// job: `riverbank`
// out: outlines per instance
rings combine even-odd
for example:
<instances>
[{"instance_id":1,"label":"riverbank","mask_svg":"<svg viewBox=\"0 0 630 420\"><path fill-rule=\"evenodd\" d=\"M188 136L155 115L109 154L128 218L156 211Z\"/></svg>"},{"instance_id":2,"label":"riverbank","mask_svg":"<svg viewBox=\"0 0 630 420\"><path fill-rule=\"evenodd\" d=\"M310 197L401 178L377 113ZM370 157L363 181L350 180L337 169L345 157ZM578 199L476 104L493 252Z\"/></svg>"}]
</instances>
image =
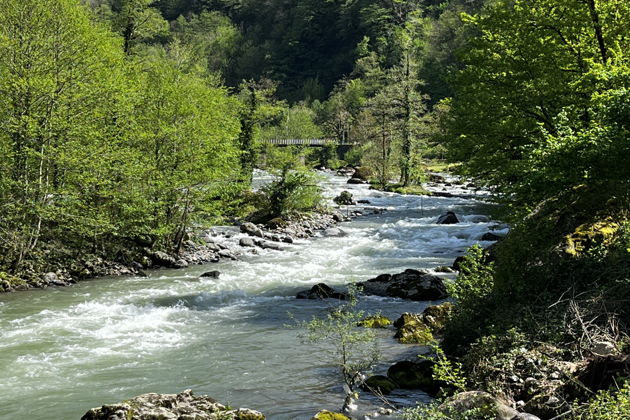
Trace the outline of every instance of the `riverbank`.
<instances>
[{"instance_id":1,"label":"riverbank","mask_svg":"<svg viewBox=\"0 0 630 420\"><path fill-rule=\"evenodd\" d=\"M318 212L295 214L286 220L276 219L270 223L257 225L251 229L243 228L254 224L239 220L235 226L256 239L236 244L229 240L236 234L229 227L221 226L198 228L187 234L188 239L183 242L180 252L153 251L147 248L140 248L129 254L122 261L110 260L88 253L71 257L68 252L57 252L65 257L42 264L52 269L41 272L29 270L19 277L0 272L0 293L58 286L69 286L81 281L114 276L146 276L145 270L165 268L185 268L191 265L217 263L223 260L235 260L244 253L256 253L258 248L280 250L293 243L294 239L306 239L339 223L363 215L362 207L355 205L345 209L343 214L331 207ZM63 243L58 243L57 247L63 249Z\"/></svg>"}]
</instances>

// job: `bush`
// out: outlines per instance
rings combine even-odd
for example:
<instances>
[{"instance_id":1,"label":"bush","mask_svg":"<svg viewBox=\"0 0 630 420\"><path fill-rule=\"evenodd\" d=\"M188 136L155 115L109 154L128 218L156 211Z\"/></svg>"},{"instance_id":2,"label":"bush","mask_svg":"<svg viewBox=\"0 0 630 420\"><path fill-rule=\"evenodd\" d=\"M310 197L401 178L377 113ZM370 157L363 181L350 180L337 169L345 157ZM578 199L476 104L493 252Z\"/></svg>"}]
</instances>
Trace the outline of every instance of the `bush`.
<instances>
[{"instance_id":1,"label":"bush","mask_svg":"<svg viewBox=\"0 0 630 420\"><path fill-rule=\"evenodd\" d=\"M575 420L618 420L628 418L630 411L630 382L626 381L621 388L615 391L611 390L607 391L600 391L586 406L574 406L574 414L571 418Z\"/></svg>"},{"instance_id":2,"label":"bush","mask_svg":"<svg viewBox=\"0 0 630 420\"><path fill-rule=\"evenodd\" d=\"M269 218L273 218L316 209L322 202L321 188L318 185L316 176L313 173L305 171L295 171L283 170L277 179L263 188L262 191L265 195L268 214Z\"/></svg>"},{"instance_id":3,"label":"bush","mask_svg":"<svg viewBox=\"0 0 630 420\"><path fill-rule=\"evenodd\" d=\"M456 300L456 307L452 317L447 321L444 337L444 345L447 350L452 351L458 346L471 343L482 334L492 310L492 294L494 283L494 263L489 261L487 256L482 247L475 245L469 249L467 255L460 265L460 271L456 281L447 285L449 294Z\"/></svg>"}]
</instances>

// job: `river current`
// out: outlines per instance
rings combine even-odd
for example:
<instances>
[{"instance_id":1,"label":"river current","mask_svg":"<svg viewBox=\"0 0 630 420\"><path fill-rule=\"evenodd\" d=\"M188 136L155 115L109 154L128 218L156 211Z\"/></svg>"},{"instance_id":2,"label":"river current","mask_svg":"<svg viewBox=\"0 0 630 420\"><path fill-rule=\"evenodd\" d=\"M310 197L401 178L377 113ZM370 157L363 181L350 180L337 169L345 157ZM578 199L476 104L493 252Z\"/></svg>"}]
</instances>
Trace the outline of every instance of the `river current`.
<instances>
[{"instance_id":1,"label":"river current","mask_svg":"<svg viewBox=\"0 0 630 420\"><path fill-rule=\"evenodd\" d=\"M322 281L335 287L410 268L433 268L450 263L489 231L505 232L507 227L486 217L488 206L478 197L415 197L369 190L366 185L346 185L347 178L326 174L322 182L329 199L345 189L351 191L356 199L370 200L363 216L338 225L347 235L343 237L319 236L287 245L283 251L262 250L239 259L178 270L153 270L145 277L124 277L89 280L73 286L0 295L0 419L79 419L89 408L120 401L147 392L176 393L189 389L235 407L249 407L263 412L270 419L309 419L320 409L339 410L344 399L340 382L322 347L300 343L297 329L287 328L289 311L301 320L324 314L331 302L295 299L295 293ZM375 373L383 373L391 363L406 358L412 359L424 350L418 346L397 344L393 339L393 330L378 330L382 359ZM379 311L395 320L402 312L420 312L432 302L410 302L392 298L362 297L359 306L369 312ZM391 400L404 406L429 400L422 392L395 392ZM436 225L436 217L448 210L454 211L463 222L455 225ZM362 394L358 408L365 412L374 411L375 399ZM242 236L235 228L218 228L232 237L225 241L236 244ZM220 270L219 279L197 277L207 270ZM388 210L380 214L371 214L374 207Z\"/></svg>"}]
</instances>

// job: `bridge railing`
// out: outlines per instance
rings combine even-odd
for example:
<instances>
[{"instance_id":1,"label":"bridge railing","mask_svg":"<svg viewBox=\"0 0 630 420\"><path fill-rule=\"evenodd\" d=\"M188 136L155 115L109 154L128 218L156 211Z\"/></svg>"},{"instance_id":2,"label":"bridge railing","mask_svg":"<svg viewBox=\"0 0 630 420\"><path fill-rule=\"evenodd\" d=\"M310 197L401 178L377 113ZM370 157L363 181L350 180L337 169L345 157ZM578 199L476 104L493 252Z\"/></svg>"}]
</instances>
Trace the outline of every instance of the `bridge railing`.
<instances>
[{"instance_id":1,"label":"bridge railing","mask_svg":"<svg viewBox=\"0 0 630 420\"><path fill-rule=\"evenodd\" d=\"M339 143L333 139L323 138L321 139L271 139L263 140L263 143L271 144L281 146L299 145L312 146L324 146L329 144L344 145L354 145L354 143L348 142L343 142Z\"/></svg>"}]
</instances>

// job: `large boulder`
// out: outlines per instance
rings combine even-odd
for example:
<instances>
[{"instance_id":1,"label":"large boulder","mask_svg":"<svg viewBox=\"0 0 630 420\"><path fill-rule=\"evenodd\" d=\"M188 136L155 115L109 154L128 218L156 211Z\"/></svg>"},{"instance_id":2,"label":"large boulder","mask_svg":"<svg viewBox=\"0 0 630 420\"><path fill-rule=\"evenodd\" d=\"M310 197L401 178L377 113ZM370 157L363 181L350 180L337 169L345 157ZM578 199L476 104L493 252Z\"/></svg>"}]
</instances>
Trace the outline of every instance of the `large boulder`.
<instances>
[{"instance_id":1,"label":"large boulder","mask_svg":"<svg viewBox=\"0 0 630 420\"><path fill-rule=\"evenodd\" d=\"M388 274L384 274L359 284L365 294L390 297L395 297L413 300L437 300L446 298L448 294L442 278L422 270L407 269L404 272L392 275Z\"/></svg>"},{"instance_id":2,"label":"large boulder","mask_svg":"<svg viewBox=\"0 0 630 420\"><path fill-rule=\"evenodd\" d=\"M177 265L177 260L172 256L164 252L160 251L154 251L150 256L151 261L153 266L159 266L169 268L173 268Z\"/></svg>"},{"instance_id":3,"label":"large boulder","mask_svg":"<svg viewBox=\"0 0 630 420\"><path fill-rule=\"evenodd\" d=\"M427 359L416 361L401 361L396 363L389 368L387 373L387 377L394 382L401 388L406 389L420 389L430 395L435 396L445 384L439 381L433 380L433 366L436 364L432 361Z\"/></svg>"},{"instance_id":4,"label":"large boulder","mask_svg":"<svg viewBox=\"0 0 630 420\"><path fill-rule=\"evenodd\" d=\"M339 292L324 283L320 283L313 286L310 290L304 291L299 292L296 297L298 299L326 299L330 298L334 299L345 300L347 297L347 295L341 292Z\"/></svg>"},{"instance_id":5,"label":"large boulder","mask_svg":"<svg viewBox=\"0 0 630 420\"><path fill-rule=\"evenodd\" d=\"M454 306L451 302L444 302L443 304L430 306L425 309L422 314L422 320L425 325L434 333L439 333L443 330L445 325L453 310Z\"/></svg>"},{"instance_id":6,"label":"large boulder","mask_svg":"<svg viewBox=\"0 0 630 420\"><path fill-rule=\"evenodd\" d=\"M242 247L254 247L255 245L254 241L252 238L248 237L244 237L239 240L239 245Z\"/></svg>"},{"instance_id":7,"label":"large boulder","mask_svg":"<svg viewBox=\"0 0 630 420\"><path fill-rule=\"evenodd\" d=\"M459 220L455 213L451 211L447 211L446 213L438 217L436 224L455 224L459 223Z\"/></svg>"},{"instance_id":8,"label":"large boulder","mask_svg":"<svg viewBox=\"0 0 630 420\"><path fill-rule=\"evenodd\" d=\"M259 412L247 409L231 409L206 396L195 396L189 389L179 394L144 394L118 404L107 405L89 410L80 420L153 420L157 419L168 420L190 419L203 420L264 420L265 416Z\"/></svg>"},{"instance_id":9,"label":"large boulder","mask_svg":"<svg viewBox=\"0 0 630 420\"><path fill-rule=\"evenodd\" d=\"M499 399L486 392L480 391L465 391L457 394L442 404L439 408L444 414L455 417L465 416L468 411L475 410L475 415L484 418L493 418L497 420L510 420L517 419L540 420L538 417L524 413L520 413Z\"/></svg>"},{"instance_id":10,"label":"large boulder","mask_svg":"<svg viewBox=\"0 0 630 420\"><path fill-rule=\"evenodd\" d=\"M353 196L350 192L346 191L342 191L339 196L334 197L333 200L335 204L340 205L351 205L355 204L353 198Z\"/></svg>"},{"instance_id":11,"label":"large boulder","mask_svg":"<svg viewBox=\"0 0 630 420\"><path fill-rule=\"evenodd\" d=\"M264 237L264 235L261 229L254 224L250 222L248 222L241 224L240 231L250 236L254 236L262 238Z\"/></svg>"},{"instance_id":12,"label":"large boulder","mask_svg":"<svg viewBox=\"0 0 630 420\"><path fill-rule=\"evenodd\" d=\"M370 176L371 176L371 171L369 168L365 167L356 167L354 173L352 177L357 178L364 181L368 181Z\"/></svg>"},{"instance_id":13,"label":"large boulder","mask_svg":"<svg viewBox=\"0 0 630 420\"><path fill-rule=\"evenodd\" d=\"M219 271L215 270L211 271L205 272L200 275L201 278L219 278L221 273Z\"/></svg>"}]
</instances>

